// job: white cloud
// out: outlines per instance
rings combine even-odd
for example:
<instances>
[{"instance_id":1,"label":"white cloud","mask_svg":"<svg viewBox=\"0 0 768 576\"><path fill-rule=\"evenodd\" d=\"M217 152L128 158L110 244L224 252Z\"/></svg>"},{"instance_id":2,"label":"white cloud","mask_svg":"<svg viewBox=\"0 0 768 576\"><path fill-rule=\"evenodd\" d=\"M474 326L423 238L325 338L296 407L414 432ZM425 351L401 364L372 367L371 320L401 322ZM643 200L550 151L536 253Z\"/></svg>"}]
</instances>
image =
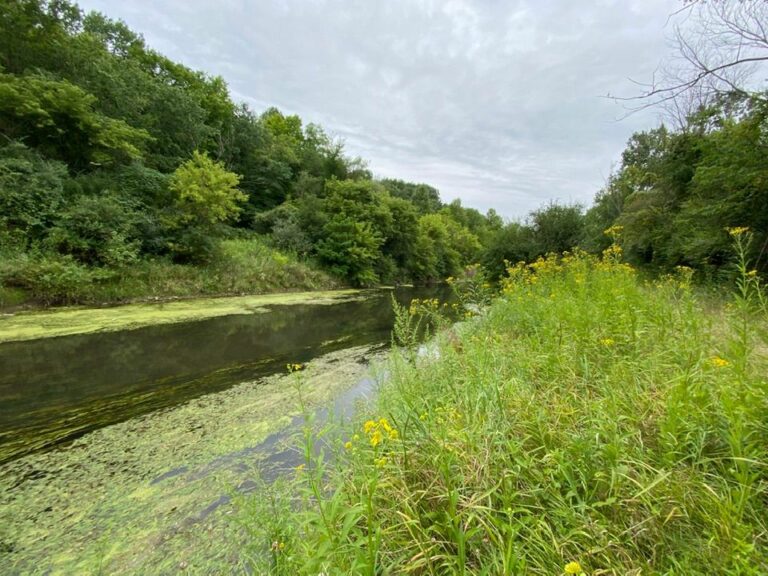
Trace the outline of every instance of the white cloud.
<instances>
[{"instance_id":1,"label":"white cloud","mask_svg":"<svg viewBox=\"0 0 768 576\"><path fill-rule=\"evenodd\" d=\"M624 111L605 94L637 93L629 78L648 79L666 54L667 17L679 4L674 0L614 1L480 0L389 0L385 2L326 0L231 0L213 3L190 0L84 0L82 6L125 21L159 51L194 68L225 77L235 95L260 109L273 105L311 121L346 139L348 152L367 158L375 174L430 183L439 188L446 201L460 196L465 204L484 210L493 207L506 217L520 217L549 200L590 202L633 131L655 125L653 113L639 114L617 123Z\"/></svg>"}]
</instances>

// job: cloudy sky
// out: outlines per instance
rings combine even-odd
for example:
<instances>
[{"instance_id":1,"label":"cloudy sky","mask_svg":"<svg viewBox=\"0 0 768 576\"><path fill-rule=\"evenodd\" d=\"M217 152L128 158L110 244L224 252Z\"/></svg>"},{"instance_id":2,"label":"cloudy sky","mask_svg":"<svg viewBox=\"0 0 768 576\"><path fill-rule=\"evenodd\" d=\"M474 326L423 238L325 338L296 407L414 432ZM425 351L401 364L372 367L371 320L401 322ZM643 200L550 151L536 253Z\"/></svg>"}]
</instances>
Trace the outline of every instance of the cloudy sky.
<instances>
[{"instance_id":1,"label":"cloudy sky","mask_svg":"<svg viewBox=\"0 0 768 576\"><path fill-rule=\"evenodd\" d=\"M520 218L547 201L589 203L611 170L632 131L655 126L657 112L644 112L623 119L626 111L606 94L631 95L640 91L631 80L648 81L669 52L670 14L681 5L677 0L237 0L81 0L80 5L123 20L158 51L193 68L224 77L236 99L248 102L257 112L271 105L323 125L328 132L345 140L348 153L366 158L375 175L428 183L439 188L444 201L460 197L464 204L484 211L492 207L507 218Z\"/></svg>"}]
</instances>

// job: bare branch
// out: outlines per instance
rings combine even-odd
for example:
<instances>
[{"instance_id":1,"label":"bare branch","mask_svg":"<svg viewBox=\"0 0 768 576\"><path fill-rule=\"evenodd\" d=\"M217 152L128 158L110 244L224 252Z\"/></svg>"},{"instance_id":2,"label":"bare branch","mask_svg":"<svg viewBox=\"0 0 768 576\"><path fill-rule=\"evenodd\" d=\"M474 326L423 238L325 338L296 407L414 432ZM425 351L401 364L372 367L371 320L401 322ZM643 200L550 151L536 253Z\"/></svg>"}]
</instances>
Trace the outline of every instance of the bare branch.
<instances>
[{"instance_id":1,"label":"bare branch","mask_svg":"<svg viewBox=\"0 0 768 576\"><path fill-rule=\"evenodd\" d=\"M629 96L608 96L624 104L628 116L637 111L659 106L669 114L676 125L680 125L684 115L698 110L725 94L748 96L764 92L766 88L766 77L756 77L756 72L768 68L768 0L742 0L730 2L723 0L683 0L683 6L670 15L667 22L674 22L672 39L675 46L675 53L661 68L661 74L654 73L649 84L631 80L643 89L640 94Z\"/></svg>"}]
</instances>

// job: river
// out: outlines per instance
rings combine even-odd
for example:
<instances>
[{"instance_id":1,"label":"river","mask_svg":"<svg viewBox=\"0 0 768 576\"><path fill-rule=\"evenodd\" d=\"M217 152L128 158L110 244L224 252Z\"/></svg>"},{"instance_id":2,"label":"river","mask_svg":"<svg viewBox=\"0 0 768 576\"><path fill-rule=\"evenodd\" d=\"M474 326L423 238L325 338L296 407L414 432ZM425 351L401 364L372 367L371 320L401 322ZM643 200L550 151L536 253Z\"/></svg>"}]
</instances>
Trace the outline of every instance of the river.
<instances>
[{"instance_id":1,"label":"river","mask_svg":"<svg viewBox=\"0 0 768 576\"><path fill-rule=\"evenodd\" d=\"M162 572L178 562L207 562L205 553L212 541L190 536L235 493L254 484L253 475L273 479L275 470L291 469L297 461L289 440L300 419L293 393L284 382L287 363L311 363L302 394L325 418L329 410L348 411L356 399L370 394L376 386L363 364L390 343L393 320L390 295L405 305L413 298L449 297L444 290L399 289L366 292L364 297L334 303L274 305L267 312L229 315L194 321L0 344L0 506L0 562L15 569L9 573L28 573L33 566L43 573L89 572L90 567L108 562L111 571L129 573L139 569ZM218 524L210 530L228 530Z\"/></svg>"}]
</instances>

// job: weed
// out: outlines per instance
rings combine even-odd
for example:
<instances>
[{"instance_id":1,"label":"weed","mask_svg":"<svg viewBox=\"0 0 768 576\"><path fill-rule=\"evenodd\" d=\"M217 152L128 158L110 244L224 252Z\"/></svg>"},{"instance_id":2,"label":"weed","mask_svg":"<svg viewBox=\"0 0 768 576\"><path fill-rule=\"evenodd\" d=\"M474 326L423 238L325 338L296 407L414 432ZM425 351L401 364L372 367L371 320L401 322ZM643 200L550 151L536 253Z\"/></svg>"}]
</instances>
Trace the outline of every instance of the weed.
<instances>
[{"instance_id":1,"label":"weed","mask_svg":"<svg viewBox=\"0 0 768 576\"><path fill-rule=\"evenodd\" d=\"M308 448L317 444L318 433L307 427L304 438L306 465L284 492L295 505L280 517L291 540L278 572L283 574L759 574L768 572L768 458L768 391L764 358L753 352L766 318L762 291L744 260L746 236L736 236L740 272L729 329L713 326L713 316L704 311L692 289L686 269L653 282L643 281L621 259L621 249L614 243L600 259L578 252L510 266L499 296L482 315L460 329L436 335L440 354L414 362L407 352L394 351L386 368L389 380L381 390L375 414L361 414L351 427L318 432L335 456L333 466ZM397 340L408 342L416 321L405 309L397 309ZM398 433L391 440L381 420ZM268 565L254 565L256 572L273 570Z\"/></svg>"}]
</instances>

